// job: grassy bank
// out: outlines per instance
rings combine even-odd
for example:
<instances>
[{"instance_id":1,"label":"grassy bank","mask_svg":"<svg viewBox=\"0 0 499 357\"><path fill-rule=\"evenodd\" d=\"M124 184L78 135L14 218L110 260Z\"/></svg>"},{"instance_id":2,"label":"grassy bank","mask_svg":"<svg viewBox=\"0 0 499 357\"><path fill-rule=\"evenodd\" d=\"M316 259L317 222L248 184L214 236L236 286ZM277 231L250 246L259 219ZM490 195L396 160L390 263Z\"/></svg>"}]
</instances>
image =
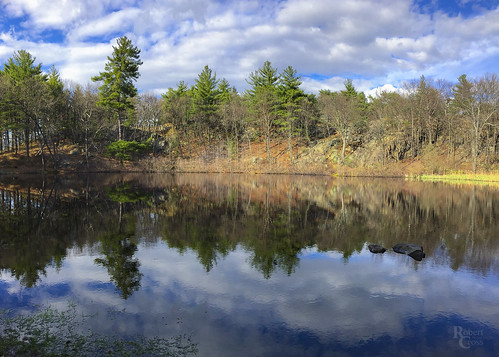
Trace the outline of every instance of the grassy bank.
<instances>
[{"instance_id":1,"label":"grassy bank","mask_svg":"<svg viewBox=\"0 0 499 357\"><path fill-rule=\"evenodd\" d=\"M495 186L499 187L499 172L495 172L493 173L456 173L437 175L427 175L425 174L413 176L405 176L409 178L409 179L422 181L427 182L444 182L454 184L459 184L488 185Z\"/></svg>"}]
</instances>

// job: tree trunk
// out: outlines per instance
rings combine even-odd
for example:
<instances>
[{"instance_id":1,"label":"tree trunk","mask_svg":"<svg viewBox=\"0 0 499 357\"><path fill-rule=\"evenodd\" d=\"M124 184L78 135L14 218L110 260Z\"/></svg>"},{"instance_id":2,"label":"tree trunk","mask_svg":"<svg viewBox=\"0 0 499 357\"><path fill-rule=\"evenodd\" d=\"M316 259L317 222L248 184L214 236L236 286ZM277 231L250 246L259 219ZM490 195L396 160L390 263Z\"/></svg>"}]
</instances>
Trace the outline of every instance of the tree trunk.
<instances>
[{"instance_id":1,"label":"tree trunk","mask_svg":"<svg viewBox=\"0 0 499 357\"><path fill-rule=\"evenodd\" d=\"M118 113L118 118L117 122L118 128L118 140L122 140L123 136L122 131L122 126L121 115L122 114Z\"/></svg>"},{"instance_id":2,"label":"tree trunk","mask_svg":"<svg viewBox=\"0 0 499 357\"><path fill-rule=\"evenodd\" d=\"M45 156L43 148L43 144L41 147L41 152L42 166L42 170L44 174L46 171L46 163Z\"/></svg>"},{"instance_id":3,"label":"tree trunk","mask_svg":"<svg viewBox=\"0 0 499 357\"><path fill-rule=\"evenodd\" d=\"M411 107L411 133L412 151L413 151L412 156L413 158L416 157L416 145L415 141L414 124L414 116Z\"/></svg>"},{"instance_id":4,"label":"tree trunk","mask_svg":"<svg viewBox=\"0 0 499 357\"><path fill-rule=\"evenodd\" d=\"M270 141L269 135L267 132L265 135L265 143L267 155L268 164L269 170L271 167L271 158Z\"/></svg>"},{"instance_id":5,"label":"tree trunk","mask_svg":"<svg viewBox=\"0 0 499 357\"><path fill-rule=\"evenodd\" d=\"M478 129L475 128L475 133L474 133L472 153L473 161L473 171L476 175L477 169L478 154L479 144L479 133Z\"/></svg>"},{"instance_id":6,"label":"tree trunk","mask_svg":"<svg viewBox=\"0 0 499 357\"><path fill-rule=\"evenodd\" d=\"M342 145L341 162L342 166L344 163L346 147L346 143L347 139L345 136L342 136Z\"/></svg>"},{"instance_id":7,"label":"tree trunk","mask_svg":"<svg viewBox=\"0 0 499 357\"><path fill-rule=\"evenodd\" d=\"M87 172L89 171L89 164L88 143L88 125L86 125L85 130L85 158L86 162Z\"/></svg>"},{"instance_id":8,"label":"tree trunk","mask_svg":"<svg viewBox=\"0 0 499 357\"><path fill-rule=\"evenodd\" d=\"M386 147L385 146L384 140L382 138L382 166L384 166L385 162Z\"/></svg>"},{"instance_id":9,"label":"tree trunk","mask_svg":"<svg viewBox=\"0 0 499 357\"><path fill-rule=\"evenodd\" d=\"M494 155L498 155L499 153L499 134L497 134L497 128L494 128L494 135L495 139L494 146Z\"/></svg>"},{"instance_id":10,"label":"tree trunk","mask_svg":"<svg viewBox=\"0 0 499 357\"><path fill-rule=\"evenodd\" d=\"M271 157L270 138L270 118L264 118L266 119L265 124L265 144L267 155L268 165L269 171L271 168Z\"/></svg>"},{"instance_id":11,"label":"tree trunk","mask_svg":"<svg viewBox=\"0 0 499 357\"><path fill-rule=\"evenodd\" d=\"M25 137L26 151L26 155L29 159L30 155L30 151L29 134L29 130L28 123L26 123L25 132Z\"/></svg>"},{"instance_id":12,"label":"tree trunk","mask_svg":"<svg viewBox=\"0 0 499 357\"><path fill-rule=\"evenodd\" d=\"M432 145L433 143L433 138L432 134L433 134L431 126L428 126L428 145Z\"/></svg>"},{"instance_id":13,"label":"tree trunk","mask_svg":"<svg viewBox=\"0 0 499 357\"><path fill-rule=\"evenodd\" d=\"M311 141L309 131L309 127L308 120L306 120L305 123L305 137L308 145L312 144L311 143Z\"/></svg>"}]
</instances>

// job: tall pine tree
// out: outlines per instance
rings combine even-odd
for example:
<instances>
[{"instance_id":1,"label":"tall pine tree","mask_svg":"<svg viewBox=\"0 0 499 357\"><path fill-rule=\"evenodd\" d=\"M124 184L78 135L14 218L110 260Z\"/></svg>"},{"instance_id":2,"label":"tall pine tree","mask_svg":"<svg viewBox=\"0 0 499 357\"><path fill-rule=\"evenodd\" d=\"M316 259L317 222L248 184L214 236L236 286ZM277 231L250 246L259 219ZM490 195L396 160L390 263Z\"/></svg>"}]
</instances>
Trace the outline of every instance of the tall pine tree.
<instances>
[{"instance_id":1,"label":"tall pine tree","mask_svg":"<svg viewBox=\"0 0 499 357\"><path fill-rule=\"evenodd\" d=\"M24 129L24 139L27 157L30 157L30 133L32 129L29 116L25 114L27 102L24 97L26 88L33 89L33 82L42 81L46 81L47 77L42 73L41 68L42 64L35 65L35 58L28 52L24 50L20 50L15 52L13 56L4 65L3 73L6 77L11 87L7 101L11 109L11 116L14 120L11 127Z\"/></svg>"},{"instance_id":2,"label":"tall pine tree","mask_svg":"<svg viewBox=\"0 0 499 357\"><path fill-rule=\"evenodd\" d=\"M108 57L108 61L105 66L105 71L92 78L93 81L104 82L99 88L99 104L111 110L117 120L118 130L118 140L123 140L122 125L123 121L126 117L127 110L133 110L134 106L132 100L138 93L134 83L140 76L139 67L143 63L140 59L140 49L133 45L131 41L125 36L117 39L117 46L113 46L113 55Z\"/></svg>"},{"instance_id":3,"label":"tall pine tree","mask_svg":"<svg viewBox=\"0 0 499 357\"><path fill-rule=\"evenodd\" d=\"M287 132L288 144L288 149L290 160L290 164L293 164L292 141L294 135L297 130L295 123L298 118L298 114L300 107L300 100L305 97L305 93L299 88L302 83L301 78L297 73L297 72L291 65L285 68L281 74L278 89L281 100L281 109L279 112L279 118L278 123L283 131Z\"/></svg>"}]
</instances>

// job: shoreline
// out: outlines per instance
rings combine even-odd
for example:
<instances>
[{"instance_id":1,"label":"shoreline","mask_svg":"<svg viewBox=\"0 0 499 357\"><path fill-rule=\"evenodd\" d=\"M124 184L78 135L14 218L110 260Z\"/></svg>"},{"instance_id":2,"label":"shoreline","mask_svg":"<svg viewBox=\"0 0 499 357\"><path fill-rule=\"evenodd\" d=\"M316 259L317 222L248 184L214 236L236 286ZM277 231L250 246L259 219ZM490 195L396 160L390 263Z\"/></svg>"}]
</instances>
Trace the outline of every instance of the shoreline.
<instances>
[{"instance_id":1,"label":"shoreline","mask_svg":"<svg viewBox=\"0 0 499 357\"><path fill-rule=\"evenodd\" d=\"M183 169L179 170L148 170L135 166L128 168L127 167L101 170L82 170L74 169L48 170L44 173L41 169L37 170L15 169L4 169L0 168L0 177L39 176L61 177L100 174L169 174L173 175L178 174L225 174L248 175L278 175L301 176L318 176L336 178L355 178L404 179L410 181L433 182L442 182L452 184L491 184L499 186L499 171L484 173L483 172L477 173L464 172L443 174L429 174L425 173L417 174L409 174L405 173L395 174L390 174L377 172L367 169L363 172L363 168L356 168L347 172L310 172L283 170L274 170L270 171L264 170L214 170L210 169L188 170Z\"/></svg>"},{"instance_id":2,"label":"shoreline","mask_svg":"<svg viewBox=\"0 0 499 357\"><path fill-rule=\"evenodd\" d=\"M184 158L172 158L167 155L154 156L150 155L134 161L121 162L99 153L91 154L87 162L82 151L70 146L63 147L59 153L59 163L57 173L52 164L48 163L46 172L42 172L41 157L35 155L28 158L22 153L6 152L0 153L0 177L34 175L57 176L75 176L90 174L127 174L131 173L180 174L185 173L267 175L300 175L346 178L399 178L414 181L437 182L446 182L454 184L472 183L477 184L491 184L499 186L499 167L494 166L476 173L472 172L470 163L463 158L459 160L453 160L441 155L433 161L423 157L416 160L393 161L382 164L375 164L361 160L354 155L348 156L344 166L338 163L337 149L322 150L322 144L314 147L295 147L292 161L284 147L274 150L270 163L262 144L254 143L251 150L241 150L237 158L230 157L221 149L207 156L207 151L198 150Z\"/></svg>"}]
</instances>

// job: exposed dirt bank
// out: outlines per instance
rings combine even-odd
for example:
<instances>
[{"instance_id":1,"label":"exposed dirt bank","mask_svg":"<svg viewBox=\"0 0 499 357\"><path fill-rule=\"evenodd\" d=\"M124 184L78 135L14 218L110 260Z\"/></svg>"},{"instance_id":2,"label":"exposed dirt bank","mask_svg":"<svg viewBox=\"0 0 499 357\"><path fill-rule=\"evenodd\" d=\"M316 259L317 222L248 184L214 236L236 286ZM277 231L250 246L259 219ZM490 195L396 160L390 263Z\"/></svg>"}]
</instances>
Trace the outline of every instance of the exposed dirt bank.
<instances>
[{"instance_id":1,"label":"exposed dirt bank","mask_svg":"<svg viewBox=\"0 0 499 357\"><path fill-rule=\"evenodd\" d=\"M393 177L415 176L426 174L472 173L469 158L465 153L454 153L451 157L444 147L437 147L424 153L416 160L405 160L401 161L389 160L380 163L376 158L374 150L365 149L347 153L345 160L341 165L340 150L334 145L334 141L325 139L312 146L306 146L293 143L293 151L289 152L289 146L287 142L274 143L270 149L270 159L263 143L252 143L240 148L237 153L230 153L222 143L209 148L201 147L184 154L182 158L172 158L168 155L160 156L148 156L133 162L122 162L107 157L103 154L94 153L87 159L80 149L73 146L61 147L57 172L61 174L75 174L89 172L176 172L239 173L264 174L271 173L340 176ZM16 175L42 172L42 160L40 154L33 150L33 154L28 159L24 152L15 153L11 152L0 154L0 174ZM494 165L482 165L482 172L499 173L499 162ZM47 173L54 173L55 169L52 163L47 160Z\"/></svg>"}]
</instances>

